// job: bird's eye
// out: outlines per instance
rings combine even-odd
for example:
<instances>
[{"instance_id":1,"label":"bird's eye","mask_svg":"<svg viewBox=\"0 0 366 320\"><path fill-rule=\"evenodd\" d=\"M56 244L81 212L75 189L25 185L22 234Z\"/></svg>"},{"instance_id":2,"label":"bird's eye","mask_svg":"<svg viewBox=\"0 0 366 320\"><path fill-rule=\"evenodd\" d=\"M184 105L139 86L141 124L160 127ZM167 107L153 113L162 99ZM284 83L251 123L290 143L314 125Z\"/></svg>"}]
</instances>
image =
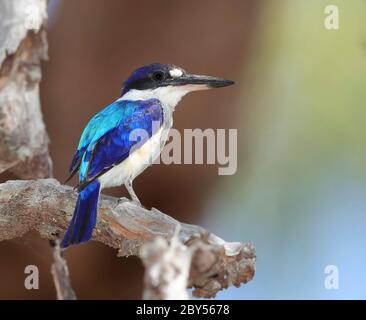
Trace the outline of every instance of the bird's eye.
<instances>
[{"instance_id":1,"label":"bird's eye","mask_svg":"<svg viewBox=\"0 0 366 320\"><path fill-rule=\"evenodd\" d=\"M163 72L159 71L157 71L152 74L152 78L157 81L161 81L164 80L165 77Z\"/></svg>"}]
</instances>

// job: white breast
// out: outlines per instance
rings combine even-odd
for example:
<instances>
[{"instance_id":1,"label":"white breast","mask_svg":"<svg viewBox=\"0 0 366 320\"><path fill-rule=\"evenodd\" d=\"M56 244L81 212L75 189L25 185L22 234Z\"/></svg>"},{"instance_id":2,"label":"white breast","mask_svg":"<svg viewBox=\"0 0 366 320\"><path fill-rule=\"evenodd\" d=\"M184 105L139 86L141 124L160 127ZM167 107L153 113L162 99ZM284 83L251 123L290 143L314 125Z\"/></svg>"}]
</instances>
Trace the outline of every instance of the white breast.
<instances>
[{"instance_id":1,"label":"white breast","mask_svg":"<svg viewBox=\"0 0 366 320\"><path fill-rule=\"evenodd\" d=\"M109 187L120 186L127 182L128 180L132 180L153 163L159 155L165 143L167 137L168 129L164 129L161 127L150 139L141 146L141 148L137 149L126 159L121 163L117 165L101 176L99 180L101 184L101 188Z\"/></svg>"}]
</instances>

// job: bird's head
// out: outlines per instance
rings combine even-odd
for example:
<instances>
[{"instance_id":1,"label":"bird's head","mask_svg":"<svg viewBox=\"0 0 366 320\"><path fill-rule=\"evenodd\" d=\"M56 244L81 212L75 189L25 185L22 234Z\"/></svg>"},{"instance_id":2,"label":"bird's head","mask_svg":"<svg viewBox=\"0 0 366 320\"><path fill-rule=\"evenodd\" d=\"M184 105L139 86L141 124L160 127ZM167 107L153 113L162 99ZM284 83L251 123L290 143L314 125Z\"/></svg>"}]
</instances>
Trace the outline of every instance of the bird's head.
<instances>
[{"instance_id":1,"label":"bird's head","mask_svg":"<svg viewBox=\"0 0 366 320\"><path fill-rule=\"evenodd\" d=\"M144 100L154 98L156 98L173 108L185 94L194 91L203 90L228 86L234 84L234 82L226 79L216 77L191 74L181 68L171 64L163 64L156 63L141 67L134 71L125 82L122 92L122 100Z\"/></svg>"}]
</instances>

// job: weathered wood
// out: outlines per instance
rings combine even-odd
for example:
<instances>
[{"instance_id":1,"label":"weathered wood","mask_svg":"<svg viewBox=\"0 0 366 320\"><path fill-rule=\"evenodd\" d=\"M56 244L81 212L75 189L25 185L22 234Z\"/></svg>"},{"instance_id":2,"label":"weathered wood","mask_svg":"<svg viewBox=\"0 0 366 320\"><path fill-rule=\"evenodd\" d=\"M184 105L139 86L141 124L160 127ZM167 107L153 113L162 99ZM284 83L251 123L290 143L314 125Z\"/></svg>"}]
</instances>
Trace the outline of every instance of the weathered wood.
<instances>
[{"instance_id":1,"label":"weathered wood","mask_svg":"<svg viewBox=\"0 0 366 320\"><path fill-rule=\"evenodd\" d=\"M98 222L92 239L117 249L119 256L140 255L140 250L143 245L153 240L158 236L170 241L178 225L180 229L179 240L193 251L188 286L195 288L194 295L201 297L214 297L217 292L232 285L237 287L253 278L255 269L255 249L251 243L226 242L218 237L199 226L181 223L156 209L147 210L127 200L121 202L116 198L102 195L99 205ZM71 187L65 186L53 179L23 181L19 180L9 181L0 185L0 240L12 239L20 236L31 230L36 230L45 238L54 240L60 238L64 233L71 218L76 200L77 195Z\"/></svg>"},{"instance_id":2,"label":"weathered wood","mask_svg":"<svg viewBox=\"0 0 366 320\"><path fill-rule=\"evenodd\" d=\"M44 26L46 22L46 0L1 0L0 5L0 156L0 173L10 169L14 173L21 178L27 179L32 178L43 178L51 176L51 162L48 152L48 138L43 121L40 107L39 86L41 76L40 61L47 58L47 44Z\"/></svg>"},{"instance_id":3,"label":"weathered wood","mask_svg":"<svg viewBox=\"0 0 366 320\"><path fill-rule=\"evenodd\" d=\"M54 262L51 267L51 274L52 274L56 289L57 297L58 300L76 300L76 296L73 289L71 285L68 266L66 261L63 256L62 249L61 249L59 240L50 240L50 244L52 248Z\"/></svg>"}]
</instances>

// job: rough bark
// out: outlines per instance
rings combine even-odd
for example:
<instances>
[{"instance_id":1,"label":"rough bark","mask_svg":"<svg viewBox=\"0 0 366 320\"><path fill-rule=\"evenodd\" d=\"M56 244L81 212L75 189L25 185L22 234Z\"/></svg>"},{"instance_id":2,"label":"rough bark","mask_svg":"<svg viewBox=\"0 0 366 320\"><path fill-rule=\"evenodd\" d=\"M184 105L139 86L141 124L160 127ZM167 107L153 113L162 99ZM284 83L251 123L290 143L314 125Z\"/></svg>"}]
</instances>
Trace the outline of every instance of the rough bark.
<instances>
[{"instance_id":1,"label":"rough bark","mask_svg":"<svg viewBox=\"0 0 366 320\"><path fill-rule=\"evenodd\" d=\"M252 279L255 271L255 249L251 243L226 242L208 231L198 226L181 223L156 209L147 210L127 200L121 202L115 198L102 195L99 205L98 222L93 235L93 239L117 249L119 256L139 255L142 246L160 236L170 242L178 225L180 227L179 240L189 248L192 253L188 286L195 288L193 295L200 297L214 297L217 292L232 285L238 287ZM36 230L45 238L55 240L62 236L71 218L77 195L70 187L62 185L54 179L42 179L44 180L26 181L15 180L0 184L0 240L4 240L19 237L30 230Z\"/></svg>"},{"instance_id":2,"label":"rough bark","mask_svg":"<svg viewBox=\"0 0 366 320\"><path fill-rule=\"evenodd\" d=\"M42 118L39 95L39 85L41 78L40 61L47 58L47 43L44 28L46 21L46 0L1 0L0 5L0 155L0 173L9 169L21 178L42 178L51 176L51 162L48 152L48 138Z\"/></svg>"},{"instance_id":3,"label":"rough bark","mask_svg":"<svg viewBox=\"0 0 366 320\"><path fill-rule=\"evenodd\" d=\"M1 0L0 5L0 173L9 170L19 177L26 179L52 177L52 164L48 149L49 140L44 125L40 106L39 85L41 78L41 60L47 59L47 43L45 27L47 17L46 8L47 4L46 0ZM75 296L71 287L66 262L61 256L59 244L55 243L52 249L55 260L51 271L59 299L74 299Z\"/></svg>"},{"instance_id":4,"label":"rough bark","mask_svg":"<svg viewBox=\"0 0 366 320\"><path fill-rule=\"evenodd\" d=\"M183 245L179 239L180 225L178 225L175 234L171 239L170 243L165 239L161 237L157 237L152 241L142 246L140 255L145 267L144 285L143 300L188 300L189 296L187 291L189 274L193 252L192 248Z\"/></svg>"}]
</instances>

